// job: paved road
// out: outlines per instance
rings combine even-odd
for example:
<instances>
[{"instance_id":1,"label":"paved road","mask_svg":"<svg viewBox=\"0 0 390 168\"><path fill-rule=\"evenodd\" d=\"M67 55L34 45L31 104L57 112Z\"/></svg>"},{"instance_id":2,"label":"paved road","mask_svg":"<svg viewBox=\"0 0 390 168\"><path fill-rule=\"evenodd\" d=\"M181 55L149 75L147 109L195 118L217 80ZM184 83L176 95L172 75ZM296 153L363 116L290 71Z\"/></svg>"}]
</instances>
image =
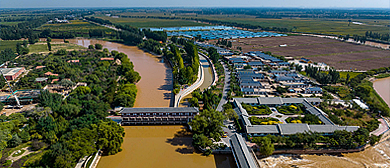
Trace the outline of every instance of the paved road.
<instances>
[{"instance_id":1,"label":"paved road","mask_svg":"<svg viewBox=\"0 0 390 168\"><path fill-rule=\"evenodd\" d=\"M224 62L221 62L224 68L225 75L225 79L224 86L222 93L222 97L219 104L218 103L217 111L221 111L223 110L222 106L228 101L227 96L228 90L230 87L230 78L231 80L229 69L228 71L227 65L224 64Z\"/></svg>"}]
</instances>

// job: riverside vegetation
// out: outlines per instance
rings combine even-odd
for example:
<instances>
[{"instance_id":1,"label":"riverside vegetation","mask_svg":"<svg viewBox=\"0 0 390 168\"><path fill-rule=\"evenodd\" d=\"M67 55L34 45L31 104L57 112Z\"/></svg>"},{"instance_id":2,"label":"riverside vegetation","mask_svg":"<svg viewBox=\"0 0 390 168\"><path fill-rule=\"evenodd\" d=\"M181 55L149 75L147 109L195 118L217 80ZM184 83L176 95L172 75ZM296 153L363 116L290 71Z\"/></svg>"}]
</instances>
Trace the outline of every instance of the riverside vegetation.
<instances>
[{"instance_id":1,"label":"riverside vegetation","mask_svg":"<svg viewBox=\"0 0 390 168\"><path fill-rule=\"evenodd\" d=\"M7 151L24 143L29 142L33 148L41 152L34 152L18 162L19 166L34 167L46 166L53 167L74 167L80 158L91 155L101 148L104 155L111 155L121 151L121 145L123 141L124 131L121 126L109 119L104 118L110 113L107 112L111 107L120 106L132 107L136 96L136 91L135 83L139 81L140 77L133 69L133 65L125 54L112 51L111 53L92 49L83 51L73 51L69 52L62 50L47 55L39 54L33 54L29 56L23 56L14 61L21 65L31 68L38 66L45 66L44 68L32 70L28 75L24 76L16 86L20 88L39 88L41 84L34 84L33 80L48 71L59 74L59 77L50 77L50 79L59 78L60 82L65 80L72 81L72 83L66 82L59 83L73 85L77 82L85 82L88 86L80 86L73 90L65 100L58 94L43 91L39 97L39 106L32 110L19 114L14 114L8 117L2 116L0 135L2 156L1 163L5 163L6 159L9 154ZM114 57L116 61L100 61L100 57ZM77 63L68 63L67 60L74 60L76 59L81 61ZM116 63L119 59L121 64Z\"/></svg>"}]
</instances>

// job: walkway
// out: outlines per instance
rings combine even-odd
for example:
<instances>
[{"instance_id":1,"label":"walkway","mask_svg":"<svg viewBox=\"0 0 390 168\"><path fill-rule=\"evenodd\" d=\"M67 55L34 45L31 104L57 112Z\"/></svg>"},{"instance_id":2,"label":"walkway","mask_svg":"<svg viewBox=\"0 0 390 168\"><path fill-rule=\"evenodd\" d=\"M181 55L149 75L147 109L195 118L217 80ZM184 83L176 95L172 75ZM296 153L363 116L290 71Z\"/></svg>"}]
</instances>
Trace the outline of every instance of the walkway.
<instances>
[{"instance_id":1,"label":"walkway","mask_svg":"<svg viewBox=\"0 0 390 168\"><path fill-rule=\"evenodd\" d=\"M203 66L200 65L199 68L198 73L198 77L196 81L190 86L185 89L181 90L178 94L175 95L175 98L174 107L179 107L180 102L182 98L183 98L187 95L191 93L195 90L200 87L204 80L204 77L203 72L204 74Z\"/></svg>"},{"instance_id":2,"label":"walkway","mask_svg":"<svg viewBox=\"0 0 390 168\"><path fill-rule=\"evenodd\" d=\"M385 120L381 118L382 119L378 119L378 121L382 122L380 123L378 128L369 134L372 134L378 136L384 133L389 130L389 127Z\"/></svg>"},{"instance_id":3,"label":"walkway","mask_svg":"<svg viewBox=\"0 0 390 168\"><path fill-rule=\"evenodd\" d=\"M225 62L221 62L222 66L223 65L225 76L225 80L223 89L222 93L222 97L220 101L216 110L218 111L222 111L223 110L222 106L226 103L228 102L228 97L227 97L228 95L227 94L230 87L230 73L227 67L228 66L223 63Z\"/></svg>"}]
</instances>

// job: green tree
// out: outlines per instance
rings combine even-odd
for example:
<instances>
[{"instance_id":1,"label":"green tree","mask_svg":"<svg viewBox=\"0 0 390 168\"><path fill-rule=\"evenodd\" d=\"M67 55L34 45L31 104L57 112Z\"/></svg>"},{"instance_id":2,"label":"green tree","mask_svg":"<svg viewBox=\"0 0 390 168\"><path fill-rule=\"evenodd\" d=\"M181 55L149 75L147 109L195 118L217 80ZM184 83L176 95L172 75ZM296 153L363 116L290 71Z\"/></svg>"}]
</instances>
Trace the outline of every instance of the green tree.
<instances>
[{"instance_id":1,"label":"green tree","mask_svg":"<svg viewBox=\"0 0 390 168\"><path fill-rule=\"evenodd\" d=\"M262 155L268 156L272 155L272 154L274 151L275 150L274 145L271 141L271 139L267 137L254 137L252 141L258 145L259 146L259 150Z\"/></svg>"},{"instance_id":2,"label":"green tree","mask_svg":"<svg viewBox=\"0 0 390 168\"><path fill-rule=\"evenodd\" d=\"M13 137L7 142L8 147L15 147L21 144L22 143L22 139L16 134L15 134L11 136Z\"/></svg>"},{"instance_id":3,"label":"green tree","mask_svg":"<svg viewBox=\"0 0 390 168\"><path fill-rule=\"evenodd\" d=\"M88 48L89 49L94 49L94 46L93 45L89 45Z\"/></svg>"},{"instance_id":4,"label":"green tree","mask_svg":"<svg viewBox=\"0 0 390 168\"><path fill-rule=\"evenodd\" d=\"M96 43L95 45L95 49L100 50L104 47L100 44Z\"/></svg>"},{"instance_id":5,"label":"green tree","mask_svg":"<svg viewBox=\"0 0 390 168\"><path fill-rule=\"evenodd\" d=\"M99 148L103 149L104 153L108 155L113 155L121 151L122 151L121 146L123 142L123 138L125 135L124 128L119 125L115 122L111 120L107 121L109 122L101 122L98 126L97 130L98 136L97 144Z\"/></svg>"},{"instance_id":6,"label":"green tree","mask_svg":"<svg viewBox=\"0 0 390 168\"><path fill-rule=\"evenodd\" d=\"M222 113L215 110L204 110L198 115L189 123L196 134L204 134L204 135L217 141L219 141L223 132L222 130L224 117Z\"/></svg>"}]
</instances>

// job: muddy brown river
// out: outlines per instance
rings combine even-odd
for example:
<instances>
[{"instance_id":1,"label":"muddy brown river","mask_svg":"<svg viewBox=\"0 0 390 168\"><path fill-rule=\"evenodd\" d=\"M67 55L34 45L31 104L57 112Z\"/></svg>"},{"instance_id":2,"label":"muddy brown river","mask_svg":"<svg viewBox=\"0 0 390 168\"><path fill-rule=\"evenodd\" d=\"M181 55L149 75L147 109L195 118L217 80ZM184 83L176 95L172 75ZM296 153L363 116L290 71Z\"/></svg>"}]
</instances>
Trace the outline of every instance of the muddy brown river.
<instances>
[{"instance_id":1,"label":"muddy brown river","mask_svg":"<svg viewBox=\"0 0 390 168\"><path fill-rule=\"evenodd\" d=\"M151 167L162 168L179 168L183 167L194 168L204 167L205 168L224 168L235 167L234 159L232 155L212 155L207 157L202 155L192 147L192 139L190 133L186 131L184 126L177 125L173 126L124 126L126 134L122 146L123 151L115 155L101 157L98 168L147 168ZM134 46L127 46L122 44L92 39L70 39L69 42L86 47L91 44L93 45L97 43L101 44L110 51L115 50L125 53L134 64L134 69L140 73L141 79L137 85L138 90L135 107L167 107L172 105L172 73L170 68L164 63L162 59L153 55L143 51Z\"/></svg>"}]
</instances>

